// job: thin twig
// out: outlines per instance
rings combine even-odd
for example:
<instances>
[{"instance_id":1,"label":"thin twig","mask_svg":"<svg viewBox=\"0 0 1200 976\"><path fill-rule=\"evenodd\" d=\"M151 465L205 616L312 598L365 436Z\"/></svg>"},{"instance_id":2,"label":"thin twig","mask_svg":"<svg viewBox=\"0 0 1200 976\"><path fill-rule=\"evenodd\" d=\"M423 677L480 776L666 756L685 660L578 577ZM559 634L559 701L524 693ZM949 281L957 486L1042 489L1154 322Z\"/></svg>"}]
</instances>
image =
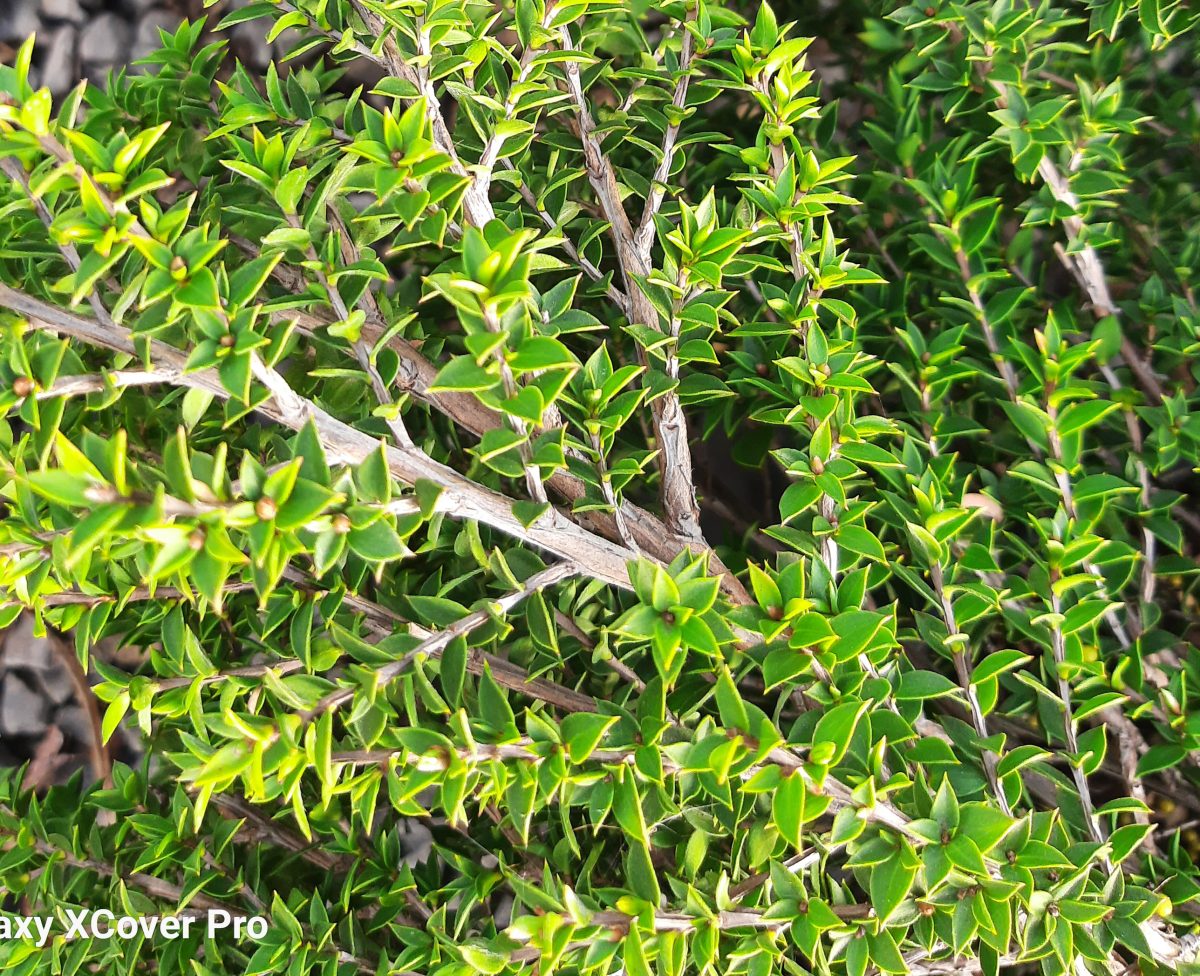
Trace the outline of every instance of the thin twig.
<instances>
[{"instance_id":1,"label":"thin twig","mask_svg":"<svg viewBox=\"0 0 1200 976\"><path fill-rule=\"evenodd\" d=\"M385 420L398 447L408 449L415 446L395 406L394 401L373 360L370 347L359 334L352 342L352 349L361 367L369 378L379 404L389 412ZM347 322L351 314L335 284L328 277L311 241L308 246L308 258L314 269L318 282L324 290L335 314L341 322ZM356 248L345 226L331 206L328 210L331 224L339 230L343 252L349 249L349 263L357 261ZM378 315L379 310L369 289L362 291L361 303ZM296 214L286 214L289 225L297 229L303 229Z\"/></svg>"},{"instance_id":2,"label":"thin twig","mask_svg":"<svg viewBox=\"0 0 1200 976\"><path fill-rule=\"evenodd\" d=\"M965 639L966 635L959 633L952 600L945 583L943 567L939 561L935 560L930 565L930 578L934 591L938 598L944 624L947 630L947 640L960 686L967 700L975 731L981 741L990 738L986 717L971 678L971 670L964 644L960 637ZM1012 810L997 775L998 758L991 749L981 746L981 758L990 789L1005 814L1011 816Z\"/></svg>"},{"instance_id":3,"label":"thin twig","mask_svg":"<svg viewBox=\"0 0 1200 976\"><path fill-rule=\"evenodd\" d=\"M375 688L382 688L409 669L414 661L423 657L439 658L449 644L490 621L494 615L506 613L528 597L546 588L578 574L580 568L568 562L561 562L533 575L517 588L439 631L432 633L401 658L375 669ZM303 716L309 720L352 699L356 688L341 688L327 694Z\"/></svg>"},{"instance_id":4,"label":"thin twig","mask_svg":"<svg viewBox=\"0 0 1200 976\"><path fill-rule=\"evenodd\" d=\"M667 183L674 160L681 122L669 122L664 132L661 147L661 159L652 177L650 190L641 219L634 234L634 243L645 265L650 265L651 251L656 234L654 218L661 206L665 197ZM671 105L677 113L682 113L686 104L694 50L694 39L690 27L696 21L698 5L689 5L681 31L678 75Z\"/></svg>"}]
</instances>

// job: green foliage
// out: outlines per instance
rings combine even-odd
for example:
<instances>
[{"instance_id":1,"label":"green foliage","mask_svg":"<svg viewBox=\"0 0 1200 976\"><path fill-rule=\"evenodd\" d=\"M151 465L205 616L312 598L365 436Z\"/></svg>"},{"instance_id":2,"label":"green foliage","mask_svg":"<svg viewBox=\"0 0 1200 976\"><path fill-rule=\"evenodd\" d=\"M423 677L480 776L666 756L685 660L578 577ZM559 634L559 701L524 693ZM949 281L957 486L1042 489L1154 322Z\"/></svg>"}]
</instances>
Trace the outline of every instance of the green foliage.
<instances>
[{"instance_id":1,"label":"green foliage","mask_svg":"<svg viewBox=\"0 0 1200 976\"><path fill-rule=\"evenodd\" d=\"M981 972L1027 963L1047 976L1196 968L1200 655L1195 646L1197 403L1196 37L1186 4L1117 0L1072 4L846 2L824 13L703 3L290 0L257 3L164 37L146 72L79 87L59 105L27 83L32 43L0 77L0 486L0 625L24 612L72 637L101 705L97 734L140 729L151 760L34 795L14 772L0 780L0 885L44 913L106 906L121 915L218 908L271 920L266 939L0 942L10 972L338 973L827 974ZM228 57L222 30L248 20L296 45L259 79ZM403 840L411 818L431 829L434 856L414 865ZM144 651L136 673L96 651L113 640ZM356 86L348 62L366 63L377 81Z\"/></svg>"}]
</instances>

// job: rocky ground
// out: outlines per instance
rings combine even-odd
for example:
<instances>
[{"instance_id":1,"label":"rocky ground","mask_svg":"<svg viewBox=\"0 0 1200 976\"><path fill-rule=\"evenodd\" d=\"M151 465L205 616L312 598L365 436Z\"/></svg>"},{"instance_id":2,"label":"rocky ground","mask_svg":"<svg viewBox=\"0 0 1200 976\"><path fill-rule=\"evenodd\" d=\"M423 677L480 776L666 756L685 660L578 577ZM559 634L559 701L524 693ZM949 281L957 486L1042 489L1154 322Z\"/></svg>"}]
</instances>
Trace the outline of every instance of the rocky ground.
<instances>
[{"instance_id":1,"label":"rocky ground","mask_svg":"<svg viewBox=\"0 0 1200 976\"><path fill-rule=\"evenodd\" d=\"M141 737L127 718L105 747L99 742L103 703L96 700L77 661L72 638L51 632L36 637L32 615L24 615L0 635L0 767L28 764L23 783L40 789L63 781L80 769L88 782L106 776L113 760L136 764L143 755ZM19 45L32 33L37 37L31 82L49 88L55 97L65 95L81 78L101 84L109 72L124 66L139 71L135 62L159 48L159 29L173 30L183 17L204 17L214 26L229 9L242 6L250 0L221 0L206 9L203 0L0 0L0 63L11 63ZM229 32L233 55L253 71L263 72L271 59L278 60L295 41L294 32L286 31L272 46L264 43L265 22L242 23ZM412 865L430 857L432 836L426 824L412 819L402 826L405 859ZM113 645L89 650L130 673L140 669L142 651ZM351 66L352 83L370 83L378 75L370 65ZM501 904L498 911L506 913L510 906Z\"/></svg>"},{"instance_id":2,"label":"rocky ground","mask_svg":"<svg viewBox=\"0 0 1200 976\"><path fill-rule=\"evenodd\" d=\"M206 17L209 24L214 26L229 9L245 5L249 0L223 0L205 9L203 0L0 0L0 63L10 63L17 48L31 33L37 36L34 61L33 84L48 87L55 96L63 95L82 78L100 83L111 70L125 66L138 71L137 61L159 48L159 30L173 30L183 17ZM241 23L232 30L230 38L234 54L252 69L262 71L271 57L280 57L291 39L288 31L273 45L264 44L265 21Z\"/></svg>"},{"instance_id":3,"label":"rocky ground","mask_svg":"<svg viewBox=\"0 0 1200 976\"><path fill-rule=\"evenodd\" d=\"M102 750L97 742L99 709L74 661L72 642L55 634L35 636L32 616L26 615L0 635L0 767L30 762L25 782L40 787L60 782L81 768L89 780L105 768L109 753L126 760L136 758L136 741L119 730L109 749ZM31 34L37 35L32 82L60 97L82 78L99 82L112 70L132 63L158 48L159 28L173 30L183 15L196 13L191 0L0 0L0 62L10 63L19 45Z\"/></svg>"},{"instance_id":4,"label":"rocky ground","mask_svg":"<svg viewBox=\"0 0 1200 976\"><path fill-rule=\"evenodd\" d=\"M13 766L28 762L25 781L29 786L44 787L64 780L78 770L83 770L86 781L105 776L111 756L126 761L137 761L138 739L119 728L107 747L99 742L99 725L102 706L93 696L76 659L72 641L51 631L36 636L33 615L25 614L0 635L0 766ZM111 647L94 650L110 658L116 652Z\"/></svg>"},{"instance_id":5,"label":"rocky ground","mask_svg":"<svg viewBox=\"0 0 1200 976\"><path fill-rule=\"evenodd\" d=\"M33 614L24 614L5 631L0 631L0 768L26 765L22 785L39 790L62 783L79 770L88 783L108 777L114 760L134 766L145 759L140 733L128 719L117 728L107 744L101 743L101 718L105 704L97 701L77 660L72 639L51 631L36 636ZM432 834L428 826L418 819L407 819L397 825L406 862L412 865L424 862L432 853ZM140 671L144 652L112 642L104 642L89 652L126 672ZM383 808L377 813L381 821L389 816Z\"/></svg>"},{"instance_id":6,"label":"rocky ground","mask_svg":"<svg viewBox=\"0 0 1200 976\"><path fill-rule=\"evenodd\" d=\"M12 50L32 33L38 37L35 61L35 84L47 86L55 96L65 93L81 78L100 81L111 69L136 61L157 49L159 28L173 29L184 12L184 4L177 0L0 0L0 61L9 61Z\"/></svg>"},{"instance_id":7,"label":"rocky ground","mask_svg":"<svg viewBox=\"0 0 1200 976\"><path fill-rule=\"evenodd\" d=\"M32 617L23 617L0 636L0 767L30 763L25 782L42 786L61 781L80 768L89 779L106 769L110 754L123 760L137 759L137 740L120 730L109 751L101 751L97 743L99 714L81 673L70 666L74 651L70 641L52 633L35 638ZM11 63L19 47L29 35L37 35L31 82L48 88L57 97L65 94L82 79L101 84L110 71L124 67L138 71L137 61L159 48L159 30L174 30L182 18L204 16L214 25L229 8L242 5L248 0L224 0L205 10L203 0L0 0L0 63ZM270 59L283 53L263 43L264 23L239 24L230 37L234 55L254 70L263 70Z\"/></svg>"},{"instance_id":8,"label":"rocky ground","mask_svg":"<svg viewBox=\"0 0 1200 976\"><path fill-rule=\"evenodd\" d=\"M63 781L80 768L88 780L105 777L112 758L135 763L141 753L139 734L122 727L106 749L98 743L103 703L97 703L75 661L71 639L52 633L35 637L32 616L24 616L0 635L0 767L29 763L25 784L42 787ZM228 10L245 5L250 0L221 0L205 8L205 0L0 0L0 63L11 63L20 45L31 35L37 35L31 81L37 87L47 87L56 98L64 95L82 79L102 85L109 72L124 67L138 72L137 61L159 48L159 30L173 31L183 17L204 18L214 26ZM233 55L252 71L262 73L271 59L278 61L297 38L288 30L272 45L265 44L265 21L238 24L228 35ZM138 669L140 653L134 649L92 648L92 654L100 654L131 671ZM428 852L428 832L413 843ZM369 68L360 81L368 80Z\"/></svg>"}]
</instances>

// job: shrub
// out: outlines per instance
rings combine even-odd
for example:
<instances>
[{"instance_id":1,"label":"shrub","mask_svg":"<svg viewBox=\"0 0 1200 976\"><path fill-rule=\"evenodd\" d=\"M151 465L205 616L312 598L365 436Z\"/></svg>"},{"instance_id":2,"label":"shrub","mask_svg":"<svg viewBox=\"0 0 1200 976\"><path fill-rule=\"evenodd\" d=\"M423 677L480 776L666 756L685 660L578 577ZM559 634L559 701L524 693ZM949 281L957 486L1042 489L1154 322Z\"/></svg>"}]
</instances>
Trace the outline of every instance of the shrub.
<instances>
[{"instance_id":1,"label":"shrub","mask_svg":"<svg viewBox=\"0 0 1200 976\"><path fill-rule=\"evenodd\" d=\"M0 881L24 911L208 912L270 917L266 936L30 941L0 943L7 972L458 973L935 973L1034 965L1047 975L1184 969L1196 963L1199 655L1193 646L1197 318L1196 62L1190 10L1154 0L1083 5L850 3L782 25L771 9L691 3L279 0L233 10L224 26L256 18L297 38L290 61L252 78L198 22L167 36L147 69L52 100L27 84L32 44L0 71L3 549L4 625L26 610L72 638L104 712L96 735L140 729L148 757L35 795L12 773L0 785ZM144 652L136 674L97 650L115 640ZM419 860L405 843L415 821L432 833L433 855Z\"/></svg>"}]
</instances>

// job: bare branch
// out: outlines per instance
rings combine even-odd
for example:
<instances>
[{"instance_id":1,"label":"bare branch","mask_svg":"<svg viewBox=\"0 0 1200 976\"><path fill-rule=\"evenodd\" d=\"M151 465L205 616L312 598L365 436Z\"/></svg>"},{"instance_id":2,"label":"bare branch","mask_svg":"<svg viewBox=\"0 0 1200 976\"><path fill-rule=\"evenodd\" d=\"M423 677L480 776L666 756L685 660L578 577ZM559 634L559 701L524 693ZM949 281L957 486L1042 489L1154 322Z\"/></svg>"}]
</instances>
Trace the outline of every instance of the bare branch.
<instances>
[{"instance_id":1,"label":"bare branch","mask_svg":"<svg viewBox=\"0 0 1200 976\"><path fill-rule=\"evenodd\" d=\"M593 578L626 590L630 585L625 564L636 555L580 527L553 508L527 528L513 512L511 499L472 481L420 451L387 448L390 472L401 482L412 487L420 479L432 480L443 488L436 508L456 518L473 519L543 550L579 564ZM315 404L295 394L279 375L259 362L255 368L257 377L270 391L274 399L258 406L259 413L296 431L312 422L331 458L358 465L379 447L373 438L335 418ZM29 318L36 327L73 336L88 343L132 355L136 352L129 332L117 326L109 328L0 284L0 304ZM158 368L177 371L177 384L202 389L224 400L229 397L215 370L186 372L186 355L173 347L153 341L150 353Z\"/></svg>"},{"instance_id":2,"label":"bare branch","mask_svg":"<svg viewBox=\"0 0 1200 976\"><path fill-rule=\"evenodd\" d=\"M635 245L634 232L624 207L614 169L600 144L576 61L567 61L564 68L568 90L575 107L578 131L583 147L586 171L603 213L609 223L630 304L631 321L662 331L657 313L637 284L636 277L646 277L650 271L649 263ZM686 419L677 394L673 389L651 401L655 433L659 449L658 461L662 475L661 497L667 524L673 533L699 546L708 547L701 532ZM559 32L564 51L577 51L567 26ZM639 345L638 354L643 365L650 365L646 353Z\"/></svg>"},{"instance_id":3,"label":"bare branch","mask_svg":"<svg viewBox=\"0 0 1200 976\"><path fill-rule=\"evenodd\" d=\"M430 391L438 368L426 358L414 344L399 336L390 336L386 343L398 356L401 363L398 381L403 389L478 437L504 423L503 417L469 394ZM667 564L683 550L696 548L691 542L670 531L657 516L627 500L620 500L621 516L638 550ZM587 488L582 479L564 468L558 468L545 480L546 486L569 505L586 497ZM580 525L613 541L625 544L615 516L601 511L591 511L572 516ZM750 602L750 596L739 580L725 568L713 551L708 550L709 567L722 575L722 588L729 599L739 605ZM326 327L330 321L314 313L289 309L279 315L293 321L302 332L312 334ZM369 315L363 329L363 338L373 344L382 340L387 330L384 322ZM288 268L276 267L274 274L290 291L298 292L304 287L301 279ZM250 253L256 253L249 242L237 242Z\"/></svg>"},{"instance_id":4,"label":"bare branch","mask_svg":"<svg viewBox=\"0 0 1200 976\"><path fill-rule=\"evenodd\" d=\"M31 395L38 401L64 397L70 397L111 390L173 383L177 377L173 371L165 370L114 370L101 373L59 376L49 388L34 391Z\"/></svg>"}]
</instances>

